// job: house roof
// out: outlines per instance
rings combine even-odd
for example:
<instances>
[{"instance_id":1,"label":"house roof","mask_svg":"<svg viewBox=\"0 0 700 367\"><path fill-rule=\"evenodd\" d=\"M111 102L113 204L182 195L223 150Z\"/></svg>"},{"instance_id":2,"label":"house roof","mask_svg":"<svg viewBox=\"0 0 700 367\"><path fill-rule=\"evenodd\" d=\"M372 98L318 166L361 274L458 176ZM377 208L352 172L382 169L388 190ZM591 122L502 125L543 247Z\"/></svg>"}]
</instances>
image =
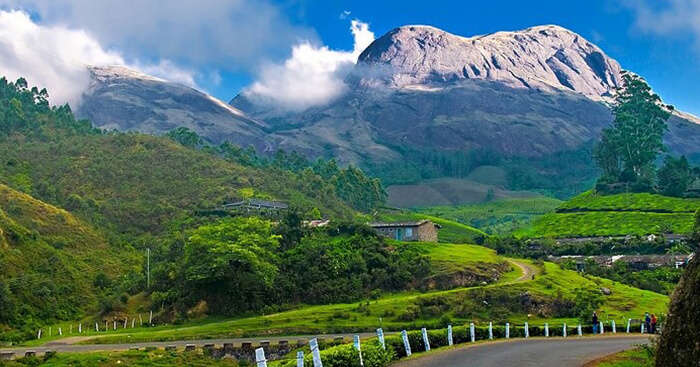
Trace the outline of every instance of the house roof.
<instances>
[{"instance_id":1,"label":"house roof","mask_svg":"<svg viewBox=\"0 0 700 367\"><path fill-rule=\"evenodd\" d=\"M222 206L225 208L242 206L246 205L247 206L259 207L263 208L286 209L288 208L288 204L281 202L264 200L252 198L247 200L226 204Z\"/></svg>"},{"instance_id":2,"label":"house roof","mask_svg":"<svg viewBox=\"0 0 700 367\"><path fill-rule=\"evenodd\" d=\"M369 223L370 226L374 228L400 227L417 227L430 222L429 220L422 220L418 221L396 222L379 222Z\"/></svg>"}]
</instances>

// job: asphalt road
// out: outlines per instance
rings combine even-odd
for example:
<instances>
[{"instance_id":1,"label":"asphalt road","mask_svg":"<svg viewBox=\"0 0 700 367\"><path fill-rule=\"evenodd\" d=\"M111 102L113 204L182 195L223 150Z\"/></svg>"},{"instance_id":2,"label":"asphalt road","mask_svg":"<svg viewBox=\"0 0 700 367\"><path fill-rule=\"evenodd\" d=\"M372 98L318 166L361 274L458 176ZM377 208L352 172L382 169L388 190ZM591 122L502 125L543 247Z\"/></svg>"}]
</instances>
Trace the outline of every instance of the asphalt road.
<instances>
[{"instance_id":1,"label":"asphalt road","mask_svg":"<svg viewBox=\"0 0 700 367\"><path fill-rule=\"evenodd\" d=\"M637 344L647 343L649 338L636 336L637 337L587 337L583 338L571 337L566 339L560 338L544 338L520 339L508 342L497 342L467 346L445 351L439 351L418 358L397 363L395 367L421 367L425 366L474 367L488 366L507 367L579 367L591 360L630 348Z\"/></svg>"}]
</instances>

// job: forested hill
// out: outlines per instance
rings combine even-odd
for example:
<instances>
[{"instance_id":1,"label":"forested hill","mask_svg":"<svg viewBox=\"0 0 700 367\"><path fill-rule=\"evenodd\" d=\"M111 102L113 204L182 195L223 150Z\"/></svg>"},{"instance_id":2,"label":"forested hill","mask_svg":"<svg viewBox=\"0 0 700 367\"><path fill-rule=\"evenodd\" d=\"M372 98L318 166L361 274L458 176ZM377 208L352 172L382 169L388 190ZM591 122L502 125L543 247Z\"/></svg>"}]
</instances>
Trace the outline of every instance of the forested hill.
<instances>
[{"instance_id":1,"label":"forested hill","mask_svg":"<svg viewBox=\"0 0 700 367\"><path fill-rule=\"evenodd\" d=\"M69 211L110 232L138 234L162 232L173 219L184 220L194 209L209 208L231 201L252 197L287 201L304 212L313 212L324 217L351 217L355 211L351 207L368 210L381 203L383 191L376 180L369 179L358 170L339 168L333 164L322 165L332 170L318 173L312 169L292 169L288 166L270 164L262 165L243 160L240 149L229 145L206 149L193 149L168 138L129 133L105 132L92 128L89 121L76 121L68 106L49 107L46 91L28 88L24 79L12 84L0 78L0 182Z\"/></svg>"}]
</instances>

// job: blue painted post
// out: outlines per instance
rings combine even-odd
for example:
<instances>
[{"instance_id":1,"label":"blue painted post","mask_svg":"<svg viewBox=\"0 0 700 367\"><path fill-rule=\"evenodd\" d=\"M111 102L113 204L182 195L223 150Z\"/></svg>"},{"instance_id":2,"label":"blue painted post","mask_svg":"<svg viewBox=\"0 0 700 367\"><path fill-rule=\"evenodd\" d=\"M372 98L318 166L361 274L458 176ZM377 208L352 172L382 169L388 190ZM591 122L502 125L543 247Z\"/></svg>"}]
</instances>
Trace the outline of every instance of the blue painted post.
<instances>
[{"instance_id":1,"label":"blue painted post","mask_svg":"<svg viewBox=\"0 0 700 367\"><path fill-rule=\"evenodd\" d=\"M506 323L505 335L506 339L509 339L510 335L509 330L509 323Z\"/></svg>"},{"instance_id":2,"label":"blue painted post","mask_svg":"<svg viewBox=\"0 0 700 367\"><path fill-rule=\"evenodd\" d=\"M549 328L548 323L545 323L544 327L545 337L549 337Z\"/></svg>"},{"instance_id":3,"label":"blue painted post","mask_svg":"<svg viewBox=\"0 0 700 367\"><path fill-rule=\"evenodd\" d=\"M425 351L430 351L430 346L429 339L428 337L426 328L421 328L421 331L425 347Z\"/></svg>"},{"instance_id":4,"label":"blue painted post","mask_svg":"<svg viewBox=\"0 0 700 367\"><path fill-rule=\"evenodd\" d=\"M411 356L411 349L407 334L406 330L403 330L401 333L402 338L405 348L406 356Z\"/></svg>"},{"instance_id":5,"label":"blue painted post","mask_svg":"<svg viewBox=\"0 0 700 367\"><path fill-rule=\"evenodd\" d=\"M255 350L256 358L256 363L257 367L267 367L267 361L265 357L265 353L263 348L259 348Z\"/></svg>"},{"instance_id":6,"label":"blue painted post","mask_svg":"<svg viewBox=\"0 0 700 367\"><path fill-rule=\"evenodd\" d=\"M529 338L529 331L528 322L525 322L524 328L525 328L524 332L525 334L525 338Z\"/></svg>"},{"instance_id":7,"label":"blue painted post","mask_svg":"<svg viewBox=\"0 0 700 367\"><path fill-rule=\"evenodd\" d=\"M493 335L492 322L489 322L489 330L488 328L489 336L489 340L493 340Z\"/></svg>"},{"instance_id":8,"label":"blue painted post","mask_svg":"<svg viewBox=\"0 0 700 367\"><path fill-rule=\"evenodd\" d=\"M378 339L383 349L386 350L385 341L383 331L383 329L378 327L377 332Z\"/></svg>"},{"instance_id":9,"label":"blue painted post","mask_svg":"<svg viewBox=\"0 0 700 367\"><path fill-rule=\"evenodd\" d=\"M360 366L362 367L364 366L362 354L361 349L360 339L359 335L354 335L354 343L353 343L356 350L358 351L359 357Z\"/></svg>"},{"instance_id":10,"label":"blue painted post","mask_svg":"<svg viewBox=\"0 0 700 367\"><path fill-rule=\"evenodd\" d=\"M474 323L470 323L470 338L472 343L476 342L475 341L475 327Z\"/></svg>"},{"instance_id":11,"label":"blue painted post","mask_svg":"<svg viewBox=\"0 0 700 367\"><path fill-rule=\"evenodd\" d=\"M320 352L318 342L316 338L314 338L309 341L309 345L312 353L313 359L313 367L322 367L322 361L320 356Z\"/></svg>"},{"instance_id":12,"label":"blue painted post","mask_svg":"<svg viewBox=\"0 0 700 367\"><path fill-rule=\"evenodd\" d=\"M298 351L297 354L297 367L304 367L304 355L303 351Z\"/></svg>"},{"instance_id":13,"label":"blue painted post","mask_svg":"<svg viewBox=\"0 0 700 367\"><path fill-rule=\"evenodd\" d=\"M448 325L447 330L448 345L451 346L453 345L453 340L452 325Z\"/></svg>"}]
</instances>

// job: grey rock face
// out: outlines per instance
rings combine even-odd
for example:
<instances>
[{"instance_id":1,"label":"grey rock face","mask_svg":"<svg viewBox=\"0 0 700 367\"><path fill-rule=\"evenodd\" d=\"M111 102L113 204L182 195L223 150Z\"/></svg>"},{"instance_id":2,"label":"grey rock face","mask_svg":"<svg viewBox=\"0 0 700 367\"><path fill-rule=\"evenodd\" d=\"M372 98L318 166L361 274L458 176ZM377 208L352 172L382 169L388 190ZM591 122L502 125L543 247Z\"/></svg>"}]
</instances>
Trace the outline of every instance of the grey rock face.
<instances>
[{"instance_id":1,"label":"grey rock face","mask_svg":"<svg viewBox=\"0 0 700 367\"><path fill-rule=\"evenodd\" d=\"M429 26L406 26L395 29L375 41L358 58L358 67L382 67L388 72L369 77L362 77L360 82L367 85L383 84L393 87L405 87L413 85L437 84L464 79L476 79L497 81L514 88L540 89L574 91L596 100L609 96L611 91L620 85L620 64L606 56L599 48L575 33L558 26L549 25L529 28L519 32L502 32L469 38L457 36Z\"/></svg>"},{"instance_id":2,"label":"grey rock face","mask_svg":"<svg viewBox=\"0 0 700 367\"><path fill-rule=\"evenodd\" d=\"M136 131L157 135L163 134L175 128L183 126L195 131L215 144L224 141L231 141L243 146L253 145L264 150L266 140L263 123L248 117L240 111L206 94L189 87L146 75L121 66L88 67L92 78L89 89L84 93L81 105L75 113L79 116L91 120L95 126L105 129L114 129L122 131Z\"/></svg>"}]
</instances>

